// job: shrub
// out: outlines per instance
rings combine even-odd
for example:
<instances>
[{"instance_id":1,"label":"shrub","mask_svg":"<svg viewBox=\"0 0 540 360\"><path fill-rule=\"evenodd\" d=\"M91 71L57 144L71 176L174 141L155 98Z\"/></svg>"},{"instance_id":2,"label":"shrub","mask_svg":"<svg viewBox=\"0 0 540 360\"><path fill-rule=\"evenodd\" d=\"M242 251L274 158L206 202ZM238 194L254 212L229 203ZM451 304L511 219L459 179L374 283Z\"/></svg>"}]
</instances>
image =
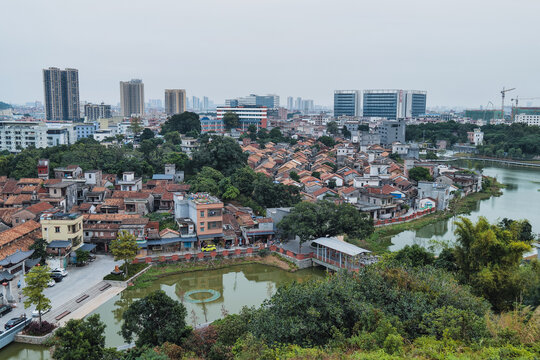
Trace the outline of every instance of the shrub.
<instances>
[{"instance_id":1,"label":"shrub","mask_svg":"<svg viewBox=\"0 0 540 360\"><path fill-rule=\"evenodd\" d=\"M461 310L457 309L452 306L444 306L424 315L421 327L429 335L435 336L440 340L443 336L454 340L458 340L467 342L476 341L488 335L484 318L478 316L472 312L467 310Z\"/></svg>"},{"instance_id":2,"label":"shrub","mask_svg":"<svg viewBox=\"0 0 540 360\"><path fill-rule=\"evenodd\" d=\"M259 256L264 257L268 256L270 254L270 250L268 249L263 249L259 250Z\"/></svg>"},{"instance_id":3,"label":"shrub","mask_svg":"<svg viewBox=\"0 0 540 360\"><path fill-rule=\"evenodd\" d=\"M136 274L144 269L149 265L145 263L139 263L135 264L128 264L128 273L131 276ZM109 274L105 276L104 276L103 280L120 281L124 281L128 279L125 279L122 273L120 274ZM124 269L124 265L123 265L119 268L122 270Z\"/></svg>"},{"instance_id":4,"label":"shrub","mask_svg":"<svg viewBox=\"0 0 540 360\"><path fill-rule=\"evenodd\" d=\"M389 334L384 341L383 346L384 351L389 354L398 354L402 352L403 338L398 334Z\"/></svg>"},{"instance_id":5,"label":"shrub","mask_svg":"<svg viewBox=\"0 0 540 360\"><path fill-rule=\"evenodd\" d=\"M46 321L42 321L41 326L40 325L38 321L32 321L25 329L25 333L26 335L35 336L43 336L49 333L54 330L55 326L55 325Z\"/></svg>"}]
</instances>

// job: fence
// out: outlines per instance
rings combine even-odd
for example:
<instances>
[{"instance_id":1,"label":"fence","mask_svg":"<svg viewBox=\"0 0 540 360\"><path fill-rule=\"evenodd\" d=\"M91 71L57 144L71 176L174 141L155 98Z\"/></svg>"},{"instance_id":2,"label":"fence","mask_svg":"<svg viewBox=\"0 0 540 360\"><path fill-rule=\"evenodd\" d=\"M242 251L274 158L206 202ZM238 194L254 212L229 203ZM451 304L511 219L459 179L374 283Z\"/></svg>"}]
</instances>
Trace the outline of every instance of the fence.
<instances>
[{"instance_id":1,"label":"fence","mask_svg":"<svg viewBox=\"0 0 540 360\"><path fill-rule=\"evenodd\" d=\"M419 211L413 214L405 216L403 216L395 218L380 220L375 221L374 225L377 226L382 226L389 225L411 221L413 220L424 216L435 212L437 210L434 208L430 208L432 209L428 209L421 211Z\"/></svg>"}]
</instances>

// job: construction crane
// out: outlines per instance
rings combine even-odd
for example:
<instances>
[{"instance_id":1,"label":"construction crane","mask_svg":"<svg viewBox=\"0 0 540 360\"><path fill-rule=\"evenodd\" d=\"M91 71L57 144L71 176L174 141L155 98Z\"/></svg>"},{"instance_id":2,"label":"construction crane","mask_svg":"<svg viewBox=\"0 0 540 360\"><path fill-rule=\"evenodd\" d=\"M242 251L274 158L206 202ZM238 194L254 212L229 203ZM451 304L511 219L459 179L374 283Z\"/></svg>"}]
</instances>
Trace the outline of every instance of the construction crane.
<instances>
[{"instance_id":1,"label":"construction crane","mask_svg":"<svg viewBox=\"0 0 540 360\"><path fill-rule=\"evenodd\" d=\"M510 100L514 102L515 102L515 106L517 109L518 105L519 100L535 100L540 99L540 97L523 98L519 98L519 96L516 96L516 98Z\"/></svg>"},{"instance_id":2,"label":"construction crane","mask_svg":"<svg viewBox=\"0 0 540 360\"><path fill-rule=\"evenodd\" d=\"M502 98L502 106L501 110L502 110L501 114L503 121L504 119L504 106L505 94L510 91L515 90L515 88L507 89L505 89L504 86L501 92Z\"/></svg>"}]
</instances>

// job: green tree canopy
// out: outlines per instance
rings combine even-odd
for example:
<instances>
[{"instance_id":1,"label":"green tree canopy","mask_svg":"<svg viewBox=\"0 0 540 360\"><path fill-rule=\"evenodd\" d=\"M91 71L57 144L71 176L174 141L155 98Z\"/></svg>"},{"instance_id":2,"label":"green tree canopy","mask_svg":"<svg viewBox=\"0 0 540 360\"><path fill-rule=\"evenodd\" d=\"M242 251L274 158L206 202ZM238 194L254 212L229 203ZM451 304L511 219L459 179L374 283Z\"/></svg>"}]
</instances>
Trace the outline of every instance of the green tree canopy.
<instances>
[{"instance_id":1,"label":"green tree canopy","mask_svg":"<svg viewBox=\"0 0 540 360\"><path fill-rule=\"evenodd\" d=\"M332 137L328 136L322 136L318 138L318 141L324 145L328 147L333 147L336 143L334 139Z\"/></svg>"},{"instance_id":2,"label":"green tree canopy","mask_svg":"<svg viewBox=\"0 0 540 360\"><path fill-rule=\"evenodd\" d=\"M199 115L193 112L183 112L185 113L172 115L162 126L161 130L161 134L166 134L170 132L176 131L182 134L186 134L191 131L201 132L201 124L199 119Z\"/></svg>"},{"instance_id":3,"label":"green tree canopy","mask_svg":"<svg viewBox=\"0 0 540 360\"><path fill-rule=\"evenodd\" d=\"M480 217L476 224L464 217L460 217L460 220L455 222L457 227L455 231L457 243L454 251L459 275L463 282L471 285L475 292L489 300L495 309L499 311L511 308L512 304L519 300L520 295L524 290L525 279L521 279L519 269L523 254L531 249L531 240L528 236L522 237L523 233L527 234L528 222L522 221L513 221L506 226L501 224L490 224L485 217Z\"/></svg>"},{"instance_id":4,"label":"green tree canopy","mask_svg":"<svg viewBox=\"0 0 540 360\"><path fill-rule=\"evenodd\" d=\"M192 329L186 325L185 319L187 312L183 304L170 298L163 290L158 290L153 292L141 299L133 302L123 314L123 322L121 330L122 335L127 342L131 342L135 338L135 342L138 347L146 345L153 346L157 346L167 342L181 345Z\"/></svg>"},{"instance_id":5,"label":"green tree canopy","mask_svg":"<svg viewBox=\"0 0 540 360\"><path fill-rule=\"evenodd\" d=\"M40 259L40 264L41 264L45 265L47 256L46 248L48 244L46 240L42 238L39 238L35 239L33 244L29 246L30 251L31 250L35 250L31 257L33 259Z\"/></svg>"},{"instance_id":6,"label":"green tree canopy","mask_svg":"<svg viewBox=\"0 0 540 360\"><path fill-rule=\"evenodd\" d=\"M413 167L413 168L409 170L408 174L410 179L411 179L417 182L420 181L433 181L433 178L430 173L428 169L423 167Z\"/></svg>"},{"instance_id":7,"label":"green tree canopy","mask_svg":"<svg viewBox=\"0 0 540 360\"><path fill-rule=\"evenodd\" d=\"M140 141L153 139L155 136L154 132L148 128L144 128L140 136Z\"/></svg>"},{"instance_id":8,"label":"green tree canopy","mask_svg":"<svg viewBox=\"0 0 540 360\"><path fill-rule=\"evenodd\" d=\"M53 358L57 360L80 360L103 359L107 358L107 349L105 347L105 337L104 333L106 325L100 321L100 316L96 314L87 317L87 318L78 320L74 319L69 320L66 324L55 332Z\"/></svg>"},{"instance_id":9,"label":"green tree canopy","mask_svg":"<svg viewBox=\"0 0 540 360\"><path fill-rule=\"evenodd\" d=\"M113 254L115 260L124 260L124 270L125 272L124 277L128 277L128 268L127 264L134 260L139 250L136 239L134 235L122 229L118 234L116 239L111 241L110 246L111 253Z\"/></svg>"},{"instance_id":10,"label":"green tree canopy","mask_svg":"<svg viewBox=\"0 0 540 360\"><path fill-rule=\"evenodd\" d=\"M285 234L290 236L295 235L299 237L300 241L300 245L306 241L315 239L320 237L341 235L346 234L353 237L364 239L372 233L374 228L372 220L367 214L359 212L353 205L345 203L338 205L329 201L319 201L315 203L305 202L301 202L294 206L290 213L278 224L278 228Z\"/></svg>"},{"instance_id":11,"label":"green tree canopy","mask_svg":"<svg viewBox=\"0 0 540 360\"><path fill-rule=\"evenodd\" d=\"M239 116L236 113L232 112L226 112L223 117L223 121L226 129L229 130L233 128L237 128L240 124Z\"/></svg>"},{"instance_id":12,"label":"green tree canopy","mask_svg":"<svg viewBox=\"0 0 540 360\"><path fill-rule=\"evenodd\" d=\"M327 132L333 135L337 135L339 133L339 129L338 125L335 121L331 121L327 123Z\"/></svg>"},{"instance_id":13,"label":"green tree canopy","mask_svg":"<svg viewBox=\"0 0 540 360\"><path fill-rule=\"evenodd\" d=\"M50 274L50 270L48 266L35 265L25 276L26 285L23 289L23 293L26 298L24 302L25 309L36 304L36 309L39 313L39 321L41 327L41 313L50 307L50 301L43 293L44 289L46 289L51 278Z\"/></svg>"},{"instance_id":14,"label":"green tree canopy","mask_svg":"<svg viewBox=\"0 0 540 360\"><path fill-rule=\"evenodd\" d=\"M193 154L193 163L196 169L202 169L205 165L213 168L228 176L232 174L238 169L247 165L247 160L248 154L244 153L241 148L235 140L229 137L213 136L210 142L201 145Z\"/></svg>"}]
</instances>

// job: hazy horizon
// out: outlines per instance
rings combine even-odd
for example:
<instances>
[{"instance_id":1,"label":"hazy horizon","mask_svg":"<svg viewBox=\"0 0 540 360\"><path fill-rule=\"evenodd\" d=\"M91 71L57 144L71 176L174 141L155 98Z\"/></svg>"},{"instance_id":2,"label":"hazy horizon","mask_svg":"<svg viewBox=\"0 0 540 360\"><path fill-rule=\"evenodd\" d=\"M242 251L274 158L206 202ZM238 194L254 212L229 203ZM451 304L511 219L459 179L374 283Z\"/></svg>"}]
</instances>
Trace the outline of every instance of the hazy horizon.
<instances>
[{"instance_id":1,"label":"hazy horizon","mask_svg":"<svg viewBox=\"0 0 540 360\"><path fill-rule=\"evenodd\" d=\"M476 2L460 0L449 2L412 0L408 2L393 0L373 2L355 1L286 0L232 1L204 0L186 3L175 1L97 1L92 2L48 1L7 2L3 4L4 16L0 26L3 43L3 55L0 59L0 102L21 103L43 99L42 69L50 67L71 67L79 70L80 101L117 104L119 100L119 82L139 78L145 83L145 99L162 99L165 88L185 88L188 96L207 96L218 104L229 98L251 94L280 94L282 107L289 96L313 99L316 104L331 106L335 89L354 89L389 88L427 90L428 106L485 107L490 101L500 108L500 91L503 86L517 88L507 96L506 105L516 96L523 98L519 105L526 105L528 97L540 97L538 64L540 24L537 20L540 9L540 2L531 0ZM540 100L529 100L537 105Z\"/></svg>"}]
</instances>

